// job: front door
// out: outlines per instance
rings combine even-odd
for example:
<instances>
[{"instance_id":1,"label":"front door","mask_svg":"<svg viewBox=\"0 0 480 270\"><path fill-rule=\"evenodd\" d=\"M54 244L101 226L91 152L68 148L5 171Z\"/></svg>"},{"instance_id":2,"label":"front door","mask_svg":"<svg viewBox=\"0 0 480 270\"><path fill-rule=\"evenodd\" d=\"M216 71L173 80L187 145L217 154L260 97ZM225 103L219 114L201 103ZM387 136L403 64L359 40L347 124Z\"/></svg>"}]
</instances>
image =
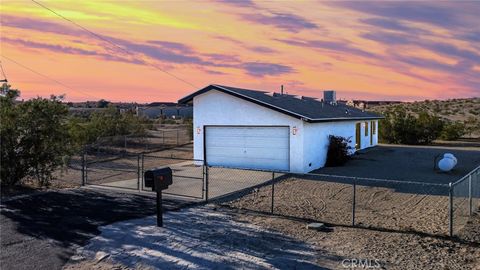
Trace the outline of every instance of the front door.
<instances>
[{"instance_id":1,"label":"front door","mask_svg":"<svg viewBox=\"0 0 480 270\"><path fill-rule=\"evenodd\" d=\"M356 123L356 138L355 149L358 150L361 148L361 123Z\"/></svg>"}]
</instances>

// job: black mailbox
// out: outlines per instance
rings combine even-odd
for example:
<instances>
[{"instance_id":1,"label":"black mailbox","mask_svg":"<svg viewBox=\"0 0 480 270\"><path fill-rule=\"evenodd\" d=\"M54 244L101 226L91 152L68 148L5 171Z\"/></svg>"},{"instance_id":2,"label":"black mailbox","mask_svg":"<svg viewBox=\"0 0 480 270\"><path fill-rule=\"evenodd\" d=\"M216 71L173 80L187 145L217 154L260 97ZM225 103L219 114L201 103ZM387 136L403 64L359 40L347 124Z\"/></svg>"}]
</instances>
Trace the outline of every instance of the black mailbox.
<instances>
[{"instance_id":1,"label":"black mailbox","mask_svg":"<svg viewBox=\"0 0 480 270\"><path fill-rule=\"evenodd\" d=\"M164 190L168 188L168 186L172 184L172 171L170 167L161 167L163 168L159 168L145 171L144 175L145 187L153 188L152 189L153 191ZM158 190L155 188L158 187Z\"/></svg>"},{"instance_id":2,"label":"black mailbox","mask_svg":"<svg viewBox=\"0 0 480 270\"><path fill-rule=\"evenodd\" d=\"M157 221L157 226L162 227L163 225L163 218L162 195L162 190L168 189L168 186L172 184L172 172L171 168L167 167L161 167L163 168L158 168L150 170L145 171L144 175L144 179L145 187L150 187L154 191L156 191L156 199Z\"/></svg>"}]
</instances>

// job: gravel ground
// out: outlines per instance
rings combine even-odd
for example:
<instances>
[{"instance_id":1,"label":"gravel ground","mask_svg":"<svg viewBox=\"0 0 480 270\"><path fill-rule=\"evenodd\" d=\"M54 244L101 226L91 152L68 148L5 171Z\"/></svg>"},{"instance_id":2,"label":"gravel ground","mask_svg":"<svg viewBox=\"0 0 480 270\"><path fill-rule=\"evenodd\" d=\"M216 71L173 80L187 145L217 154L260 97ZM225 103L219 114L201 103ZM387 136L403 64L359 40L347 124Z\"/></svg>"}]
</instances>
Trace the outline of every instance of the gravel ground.
<instances>
[{"instance_id":1,"label":"gravel ground","mask_svg":"<svg viewBox=\"0 0 480 270\"><path fill-rule=\"evenodd\" d=\"M446 236L448 229L448 199L443 196L430 196L419 194L404 193L384 188L363 187L357 188L357 199L356 220L358 227L351 227L351 192L348 185L299 179L288 179L275 185L275 216L264 214L270 211L271 199L271 187L264 187L236 200L223 204L242 213L236 216L239 221L255 224L313 244L319 249L341 258L378 260L388 269L470 269L479 264L480 248L479 236L480 218L476 216L463 223L464 227L457 223L456 231L458 238L451 239ZM333 232L315 232L301 228L313 220L331 225ZM340 261L332 268L342 268Z\"/></svg>"}]
</instances>

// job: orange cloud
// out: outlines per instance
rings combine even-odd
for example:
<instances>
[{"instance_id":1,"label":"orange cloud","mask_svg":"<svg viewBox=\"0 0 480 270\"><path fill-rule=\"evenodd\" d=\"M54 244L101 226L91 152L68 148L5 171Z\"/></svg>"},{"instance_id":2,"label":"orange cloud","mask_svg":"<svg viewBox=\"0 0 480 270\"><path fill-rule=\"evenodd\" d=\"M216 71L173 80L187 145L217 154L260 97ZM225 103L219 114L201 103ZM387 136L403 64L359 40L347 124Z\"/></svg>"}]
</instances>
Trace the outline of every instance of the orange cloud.
<instances>
[{"instance_id":1,"label":"orange cloud","mask_svg":"<svg viewBox=\"0 0 480 270\"><path fill-rule=\"evenodd\" d=\"M24 98L66 93L69 100L104 99L142 102L159 101L173 101L207 84L216 83L254 89L278 90L280 84L284 84L291 94L320 96L323 89L336 89L341 98L396 99L408 100L480 96L480 45L480 33L477 29L480 3L472 2L446 3L429 2L400 4L392 2L377 4L346 2L321 3L303 2L299 6L289 2L233 1L214 0L197 2L111 2L83 1L74 6L67 2L59 1L41 3L101 36L101 39L33 3L12 1L2 2L1 33L1 54L70 87L65 87L27 70L3 57L2 63L13 86L20 89Z\"/></svg>"}]
</instances>

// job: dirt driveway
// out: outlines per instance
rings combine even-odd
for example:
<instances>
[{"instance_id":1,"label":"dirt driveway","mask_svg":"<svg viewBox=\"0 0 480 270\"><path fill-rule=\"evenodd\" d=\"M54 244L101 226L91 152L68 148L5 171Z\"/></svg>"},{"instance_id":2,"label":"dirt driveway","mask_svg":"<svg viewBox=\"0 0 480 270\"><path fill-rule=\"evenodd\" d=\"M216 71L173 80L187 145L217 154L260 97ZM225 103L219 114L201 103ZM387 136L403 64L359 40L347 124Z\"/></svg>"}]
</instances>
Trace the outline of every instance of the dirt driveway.
<instances>
[{"instance_id":1,"label":"dirt driveway","mask_svg":"<svg viewBox=\"0 0 480 270\"><path fill-rule=\"evenodd\" d=\"M100 233L97 227L118 221L144 217L155 213L155 199L149 196L103 190L96 190L81 188L64 190L43 192L8 200L3 199L1 206L0 219L0 247L1 251L0 258L0 269L7 269L11 270L20 269L47 269L61 269L73 253L76 247L85 245L89 239ZM182 202L174 201L165 201L164 205L166 209L172 209L183 206Z\"/></svg>"}]
</instances>

